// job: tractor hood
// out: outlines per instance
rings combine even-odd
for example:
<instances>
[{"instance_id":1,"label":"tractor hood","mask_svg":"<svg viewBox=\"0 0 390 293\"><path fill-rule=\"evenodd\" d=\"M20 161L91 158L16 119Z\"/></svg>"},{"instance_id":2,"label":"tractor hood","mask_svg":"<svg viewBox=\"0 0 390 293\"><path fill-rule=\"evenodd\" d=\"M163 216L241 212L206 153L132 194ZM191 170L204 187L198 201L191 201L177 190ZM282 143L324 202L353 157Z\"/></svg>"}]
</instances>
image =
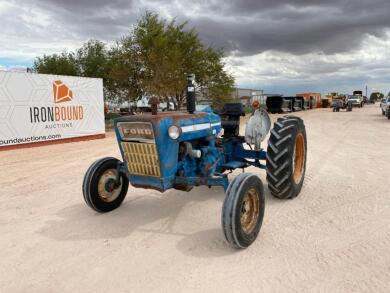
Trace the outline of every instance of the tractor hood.
<instances>
[{"instance_id":1,"label":"tractor hood","mask_svg":"<svg viewBox=\"0 0 390 293\"><path fill-rule=\"evenodd\" d=\"M168 133L168 128L173 125L179 126L181 130L181 134L177 141L185 141L211 135L215 135L219 133L221 129L221 120L219 116L212 112L195 112L193 115L185 112L171 111L173 112L160 112L156 115L152 115L151 113L147 113L117 118L115 121L115 128L127 122L134 123L149 123L152 125L153 131L156 137L159 136L169 138ZM129 136L133 136L133 140L137 140L137 138L142 138L142 130L137 129Z\"/></svg>"},{"instance_id":2,"label":"tractor hood","mask_svg":"<svg viewBox=\"0 0 390 293\"><path fill-rule=\"evenodd\" d=\"M217 135L221 129L221 121L219 115L207 110L191 114L184 112L160 112L155 115L149 113L118 118L115 121L115 131L123 159L128 168L130 181L133 186L156 189L162 191L166 190L172 187L173 181L176 175L179 149L179 143L182 141L189 141L205 137ZM168 133L168 129L172 126L176 126L180 131L180 136L176 139L172 139Z\"/></svg>"}]
</instances>

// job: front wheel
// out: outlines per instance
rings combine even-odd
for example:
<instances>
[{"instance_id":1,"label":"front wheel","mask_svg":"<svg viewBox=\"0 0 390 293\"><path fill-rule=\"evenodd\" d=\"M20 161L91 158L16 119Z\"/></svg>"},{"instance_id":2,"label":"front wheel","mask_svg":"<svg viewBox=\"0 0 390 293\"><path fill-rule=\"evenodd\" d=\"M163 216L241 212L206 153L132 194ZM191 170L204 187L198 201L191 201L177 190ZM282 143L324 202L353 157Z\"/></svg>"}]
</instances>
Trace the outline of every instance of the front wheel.
<instances>
[{"instance_id":1,"label":"front wheel","mask_svg":"<svg viewBox=\"0 0 390 293\"><path fill-rule=\"evenodd\" d=\"M306 162L307 144L305 126L301 118L294 116L285 116L277 119L272 130L268 144L266 160L267 182L272 195L281 199L287 199L296 197L300 193L304 180L306 168Z\"/></svg>"},{"instance_id":2,"label":"front wheel","mask_svg":"<svg viewBox=\"0 0 390 293\"><path fill-rule=\"evenodd\" d=\"M222 211L222 227L225 238L232 247L240 249L246 248L254 242L260 230L264 215L265 200L263 184L258 176L250 173L241 173L231 182L226 192L225 198Z\"/></svg>"},{"instance_id":3,"label":"front wheel","mask_svg":"<svg viewBox=\"0 0 390 293\"><path fill-rule=\"evenodd\" d=\"M94 210L101 213L112 211L120 206L124 199L127 193L129 182L126 174L120 173L118 178L118 165L120 162L117 158L106 157L108 158L99 159L90 166L85 175L83 183L83 194L85 202Z\"/></svg>"}]
</instances>

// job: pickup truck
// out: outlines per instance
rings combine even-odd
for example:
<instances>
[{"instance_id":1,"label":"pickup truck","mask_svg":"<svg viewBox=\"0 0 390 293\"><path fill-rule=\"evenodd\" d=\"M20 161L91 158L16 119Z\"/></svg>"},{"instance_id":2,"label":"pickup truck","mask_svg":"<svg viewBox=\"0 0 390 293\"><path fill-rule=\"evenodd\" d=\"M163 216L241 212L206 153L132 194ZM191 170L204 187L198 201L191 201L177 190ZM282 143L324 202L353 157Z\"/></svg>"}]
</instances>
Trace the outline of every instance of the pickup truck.
<instances>
[{"instance_id":1,"label":"pickup truck","mask_svg":"<svg viewBox=\"0 0 390 293\"><path fill-rule=\"evenodd\" d=\"M351 102L353 106L363 107L364 103L363 102L363 97L358 95L348 95L347 98L347 103L350 102Z\"/></svg>"},{"instance_id":2,"label":"pickup truck","mask_svg":"<svg viewBox=\"0 0 390 293\"><path fill-rule=\"evenodd\" d=\"M385 100L381 102L381 107L382 115L385 115L389 120L390 118L390 96L388 96L384 99Z\"/></svg>"}]
</instances>

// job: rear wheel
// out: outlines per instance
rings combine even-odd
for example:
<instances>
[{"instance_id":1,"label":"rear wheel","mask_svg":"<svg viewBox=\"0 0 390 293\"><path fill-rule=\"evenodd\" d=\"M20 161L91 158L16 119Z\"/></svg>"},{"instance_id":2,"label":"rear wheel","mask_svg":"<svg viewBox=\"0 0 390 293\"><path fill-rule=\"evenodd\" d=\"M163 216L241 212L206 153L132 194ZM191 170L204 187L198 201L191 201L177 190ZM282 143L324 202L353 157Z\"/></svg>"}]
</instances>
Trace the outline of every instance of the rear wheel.
<instances>
[{"instance_id":1,"label":"rear wheel","mask_svg":"<svg viewBox=\"0 0 390 293\"><path fill-rule=\"evenodd\" d=\"M115 158L108 157L106 158L100 159L93 163L87 171L84 178L83 185L83 194L85 202L94 210L102 213L111 211L119 207L123 201L127 193L129 182L126 174L120 173L119 176L119 181L117 182L117 176L119 160Z\"/></svg>"},{"instance_id":2,"label":"rear wheel","mask_svg":"<svg viewBox=\"0 0 390 293\"><path fill-rule=\"evenodd\" d=\"M267 150L267 160L266 164L267 170L267 182L272 195L278 198L283 199L294 198L300 193L304 180L306 168L306 162L307 144L305 126L301 118L293 116L284 116L276 121L271 132Z\"/></svg>"},{"instance_id":3,"label":"rear wheel","mask_svg":"<svg viewBox=\"0 0 390 293\"><path fill-rule=\"evenodd\" d=\"M230 184L226 192L225 198L222 211L222 226L225 238L232 247L240 249L246 248L254 242L260 230L262 224L264 213L265 201L263 184L258 176L250 173L240 173Z\"/></svg>"}]
</instances>

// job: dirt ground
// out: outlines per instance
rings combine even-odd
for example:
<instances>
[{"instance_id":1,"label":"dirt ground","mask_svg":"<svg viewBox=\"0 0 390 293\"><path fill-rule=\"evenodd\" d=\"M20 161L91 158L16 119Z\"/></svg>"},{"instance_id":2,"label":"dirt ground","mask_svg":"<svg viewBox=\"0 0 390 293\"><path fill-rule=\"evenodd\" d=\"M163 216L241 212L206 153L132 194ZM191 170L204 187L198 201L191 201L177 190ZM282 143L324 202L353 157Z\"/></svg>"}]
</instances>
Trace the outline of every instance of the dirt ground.
<instances>
[{"instance_id":1,"label":"dirt ground","mask_svg":"<svg viewBox=\"0 0 390 293\"><path fill-rule=\"evenodd\" d=\"M84 172L94 160L106 156L120 156L112 132L106 139L0 152L0 187L0 292L390 292L390 121L382 116L378 104L347 112L332 113L329 108L297 113L305 120L308 139L308 154L307 171L303 189L298 199L284 201L273 199L266 188L266 210L263 225L257 240L249 249L239 251L229 248L223 237L220 220L224 194L222 188L196 187L189 193L174 190L161 194L155 191L130 188L126 199L120 208L108 214L97 214L87 207L82 196L81 188ZM265 172L251 168L248 172L255 172L265 183Z\"/></svg>"}]
</instances>

